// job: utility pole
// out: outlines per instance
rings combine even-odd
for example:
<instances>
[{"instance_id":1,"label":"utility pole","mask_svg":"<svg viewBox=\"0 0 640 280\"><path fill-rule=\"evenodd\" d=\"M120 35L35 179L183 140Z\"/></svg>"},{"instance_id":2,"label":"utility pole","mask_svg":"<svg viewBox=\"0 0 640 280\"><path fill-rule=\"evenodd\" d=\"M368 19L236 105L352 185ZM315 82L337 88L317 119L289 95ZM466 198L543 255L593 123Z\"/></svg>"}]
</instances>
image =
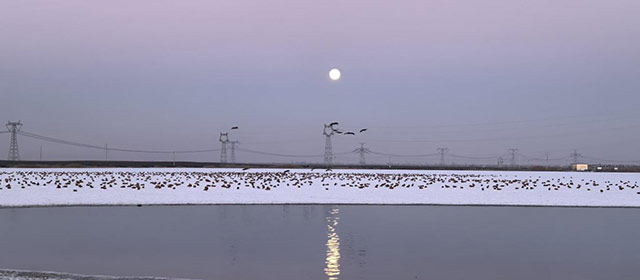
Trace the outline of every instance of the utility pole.
<instances>
[{"instance_id":1,"label":"utility pole","mask_svg":"<svg viewBox=\"0 0 640 280\"><path fill-rule=\"evenodd\" d=\"M220 162L223 163L227 163L227 144L230 142L228 137L228 133L220 133L219 142L221 143L221 147Z\"/></svg>"},{"instance_id":2,"label":"utility pole","mask_svg":"<svg viewBox=\"0 0 640 280\"><path fill-rule=\"evenodd\" d=\"M238 144L239 146L239 141L233 140L235 141L229 141L229 142L231 145L231 153L230 157L231 163L236 163L236 159L235 150L237 146Z\"/></svg>"},{"instance_id":3,"label":"utility pole","mask_svg":"<svg viewBox=\"0 0 640 280\"><path fill-rule=\"evenodd\" d=\"M448 150L448 148L437 148L437 150L440 155L440 165L443 166L445 165L445 154Z\"/></svg>"},{"instance_id":4,"label":"utility pole","mask_svg":"<svg viewBox=\"0 0 640 280\"><path fill-rule=\"evenodd\" d=\"M510 164L513 168L514 167L517 165L516 157L516 154L518 150L517 148L512 148L507 150L511 153Z\"/></svg>"},{"instance_id":5,"label":"utility pole","mask_svg":"<svg viewBox=\"0 0 640 280\"><path fill-rule=\"evenodd\" d=\"M365 154L370 152L370 150L364 147L364 144L366 143L360 143L360 148L355 149L353 152L359 153L359 164L361 165L365 165L366 163L365 158Z\"/></svg>"},{"instance_id":6,"label":"utility pole","mask_svg":"<svg viewBox=\"0 0 640 280\"><path fill-rule=\"evenodd\" d=\"M575 151L569 155L573 158L573 163L576 164L578 163L578 158L582 156L582 155L577 152L577 150L573 150Z\"/></svg>"},{"instance_id":7,"label":"utility pole","mask_svg":"<svg viewBox=\"0 0 640 280\"><path fill-rule=\"evenodd\" d=\"M20 121L16 122L12 122L8 121L6 125L7 128L11 134L10 140L10 144L8 158L9 161L20 161L19 150L18 145L17 134L20 130L22 126L22 124Z\"/></svg>"},{"instance_id":8,"label":"utility pole","mask_svg":"<svg viewBox=\"0 0 640 280\"><path fill-rule=\"evenodd\" d=\"M108 161L108 144L105 144L105 161Z\"/></svg>"},{"instance_id":9,"label":"utility pole","mask_svg":"<svg viewBox=\"0 0 640 280\"><path fill-rule=\"evenodd\" d=\"M324 137L325 135L325 144L324 159L324 164L329 165L333 164L333 156L332 147L331 136L334 135L334 130L333 125L329 125L325 124L324 126L323 133Z\"/></svg>"},{"instance_id":10,"label":"utility pole","mask_svg":"<svg viewBox=\"0 0 640 280\"><path fill-rule=\"evenodd\" d=\"M175 150L172 154L173 166L174 168L176 165L176 154Z\"/></svg>"},{"instance_id":11,"label":"utility pole","mask_svg":"<svg viewBox=\"0 0 640 280\"><path fill-rule=\"evenodd\" d=\"M42 161L42 145L40 145L39 156L39 160Z\"/></svg>"}]
</instances>

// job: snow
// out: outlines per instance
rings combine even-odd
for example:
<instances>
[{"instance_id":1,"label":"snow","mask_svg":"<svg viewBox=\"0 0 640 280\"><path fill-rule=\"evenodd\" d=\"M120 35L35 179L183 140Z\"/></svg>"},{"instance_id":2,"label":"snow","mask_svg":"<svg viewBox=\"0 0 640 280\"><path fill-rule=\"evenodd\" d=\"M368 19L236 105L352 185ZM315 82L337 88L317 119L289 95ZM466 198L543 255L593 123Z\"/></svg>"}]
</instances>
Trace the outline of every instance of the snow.
<instances>
[{"instance_id":1,"label":"snow","mask_svg":"<svg viewBox=\"0 0 640 280\"><path fill-rule=\"evenodd\" d=\"M538 206L601 206L640 207L640 174L632 173L529 172L491 171L428 171L406 170L325 170L293 169L289 171L272 169L252 169L156 168L85 168L81 169L0 169L0 207L83 205L137 205L180 204L421 204L454 205L515 205Z\"/></svg>"},{"instance_id":2,"label":"snow","mask_svg":"<svg viewBox=\"0 0 640 280\"><path fill-rule=\"evenodd\" d=\"M93 275L85 275L77 274L42 271L11 270L0 269L0 279L10 280L171 280L168 278L152 277L129 277ZM172 280L188 280L186 279L181 279L173 278Z\"/></svg>"}]
</instances>

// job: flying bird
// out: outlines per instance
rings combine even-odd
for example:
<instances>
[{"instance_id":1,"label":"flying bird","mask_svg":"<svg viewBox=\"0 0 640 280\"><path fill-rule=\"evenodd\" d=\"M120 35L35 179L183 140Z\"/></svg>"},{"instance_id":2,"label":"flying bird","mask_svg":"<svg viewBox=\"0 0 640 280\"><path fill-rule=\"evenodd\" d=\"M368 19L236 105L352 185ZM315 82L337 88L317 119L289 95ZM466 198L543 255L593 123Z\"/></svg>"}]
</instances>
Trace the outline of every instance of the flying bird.
<instances>
[{"instance_id":1,"label":"flying bird","mask_svg":"<svg viewBox=\"0 0 640 280\"><path fill-rule=\"evenodd\" d=\"M367 128L364 128L359 131L361 133L367 131Z\"/></svg>"},{"instance_id":2,"label":"flying bird","mask_svg":"<svg viewBox=\"0 0 640 280\"><path fill-rule=\"evenodd\" d=\"M353 132L345 132L344 135L355 135L355 133Z\"/></svg>"},{"instance_id":3,"label":"flying bird","mask_svg":"<svg viewBox=\"0 0 640 280\"><path fill-rule=\"evenodd\" d=\"M328 125L331 126L337 125L340 123L336 122L333 122Z\"/></svg>"},{"instance_id":4,"label":"flying bird","mask_svg":"<svg viewBox=\"0 0 640 280\"><path fill-rule=\"evenodd\" d=\"M241 170L245 171L251 169L248 167L246 167Z\"/></svg>"},{"instance_id":5,"label":"flying bird","mask_svg":"<svg viewBox=\"0 0 640 280\"><path fill-rule=\"evenodd\" d=\"M234 130L240 128L237 126L235 126L230 129Z\"/></svg>"}]
</instances>

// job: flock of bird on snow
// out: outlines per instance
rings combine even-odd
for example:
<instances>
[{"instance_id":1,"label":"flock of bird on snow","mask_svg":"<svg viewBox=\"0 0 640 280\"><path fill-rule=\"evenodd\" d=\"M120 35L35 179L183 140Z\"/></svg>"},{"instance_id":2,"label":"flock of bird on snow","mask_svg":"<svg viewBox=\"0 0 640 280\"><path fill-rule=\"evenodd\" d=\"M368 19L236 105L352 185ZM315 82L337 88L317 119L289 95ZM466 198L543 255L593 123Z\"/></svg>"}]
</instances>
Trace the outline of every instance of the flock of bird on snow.
<instances>
[{"instance_id":1,"label":"flock of bird on snow","mask_svg":"<svg viewBox=\"0 0 640 280\"><path fill-rule=\"evenodd\" d=\"M54 188L76 192L89 189L105 190L114 188L135 190L150 189L173 189L184 188L207 191L213 188L238 189L251 189L267 191L277 188L324 188L327 192L332 188L385 189L392 190L398 188L414 188L421 189L436 188L456 190L471 189L482 191L501 191L508 188L525 191L541 188L551 191L557 191L561 189L592 191L603 193L611 191L634 190L640 187L637 181L624 180L599 182L595 180L565 176L554 178L544 178L537 176L522 178L492 174L400 174L378 173L347 173L333 172L330 168L324 171L300 170L293 172L289 170L281 171L265 171L251 172L246 169L236 171L212 172L186 171L182 172L144 171L88 171L82 172L60 171L0 171L0 191L5 190L32 188Z\"/></svg>"}]
</instances>

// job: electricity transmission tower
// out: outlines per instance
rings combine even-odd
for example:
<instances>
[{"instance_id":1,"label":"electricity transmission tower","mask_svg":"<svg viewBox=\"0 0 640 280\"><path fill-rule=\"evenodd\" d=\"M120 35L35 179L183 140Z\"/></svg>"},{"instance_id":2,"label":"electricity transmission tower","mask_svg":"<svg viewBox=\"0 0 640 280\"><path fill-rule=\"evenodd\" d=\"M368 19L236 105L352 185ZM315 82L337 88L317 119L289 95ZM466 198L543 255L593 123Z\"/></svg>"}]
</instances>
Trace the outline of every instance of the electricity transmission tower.
<instances>
[{"instance_id":1,"label":"electricity transmission tower","mask_svg":"<svg viewBox=\"0 0 640 280\"><path fill-rule=\"evenodd\" d=\"M573 162L574 164L578 163L578 158L582 156L581 154L576 151L578 150L574 150L574 152L569 155L573 158Z\"/></svg>"},{"instance_id":2,"label":"electricity transmission tower","mask_svg":"<svg viewBox=\"0 0 640 280\"><path fill-rule=\"evenodd\" d=\"M333 154L332 149L331 136L334 135L334 129L332 125L328 125L324 124L323 134L326 138L325 142L324 161L325 164L329 165L333 164Z\"/></svg>"},{"instance_id":3,"label":"electricity transmission tower","mask_svg":"<svg viewBox=\"0 0 640 280\"><path fill-rule=\"evenodd\" d=\"M519 149L513 148L507 150L510 152L511 156L510 160L510 164L512 167L516 166L516 154L518 150Z\"/></svg>"},{"instance_id":4,"label":"electricity transmission tower","mask_svg":"<svg viewBox=\"0 0 640 280\"><path fill-rule=\"evenodd\" d=\"M230 142L228 137L228 133L220 133L219 142L221 143L221 147L220 162L223 163L227 163L227 144Z\"/></svg>"},{"instance_id":5,"label":"electricity transmission tower","mask_svg":"<svg viewBox=\"0 0 640 280\"><path fill-rule=\"evenodd\" d=\"M16 122L7 122L6 126L9 131L11 134L10 140L10 144L8 158L9 161L18 161L20 160L17 136L18 130L19 132L22 126L22 125L20 121Z\"/></svg>"},{"instance_id":6,"label":"electricity transmission tower","mask_svg":"<svg viewBox=\"0 0 640 280\"><path fill-rule=\"evenodd\" d=\"M448 150L448 148L437 148L437 150L440 155L440 165L443 166L445 165L445 154Z\"/></svg>"},{"instance_id":7,"label":"electricity transmission tower","mask_svg":"<svg viewBox=\"0 0 640 280\"><path fill-rule=\"evenodd\" d=\"M359 153L359 164L361 165L365 165L366 163L365 158L365 154L370 152L370 150L364 147L364 144L366 143L360 143L360 148L355 149L353 152Z\"/></svg>"},{"instance_id":8,"label":"electricity transmission tower","mask_svg":"<svg viewBox=\"0 0 640 280\"><path fill-rule=\"evenodd\" d=\"M545 163L547 170L549 166L549 157L550 153L548 152L546 152L545 155Z\"/></svg>"},{"instance_id":9,"label":"electricity transmission tower","mask_svg":"<svg viewBox=\"0 0 640 280\"><path fill-rule=\"evenodd\" d=\"M236 159L235 150L237 146L238 144L239 146L239 141L235 141L235 140L233 141L229 141L229 142L231 145L231 150L230 159L231 163L236 163Z\"/></svg>"}]
</instances>

